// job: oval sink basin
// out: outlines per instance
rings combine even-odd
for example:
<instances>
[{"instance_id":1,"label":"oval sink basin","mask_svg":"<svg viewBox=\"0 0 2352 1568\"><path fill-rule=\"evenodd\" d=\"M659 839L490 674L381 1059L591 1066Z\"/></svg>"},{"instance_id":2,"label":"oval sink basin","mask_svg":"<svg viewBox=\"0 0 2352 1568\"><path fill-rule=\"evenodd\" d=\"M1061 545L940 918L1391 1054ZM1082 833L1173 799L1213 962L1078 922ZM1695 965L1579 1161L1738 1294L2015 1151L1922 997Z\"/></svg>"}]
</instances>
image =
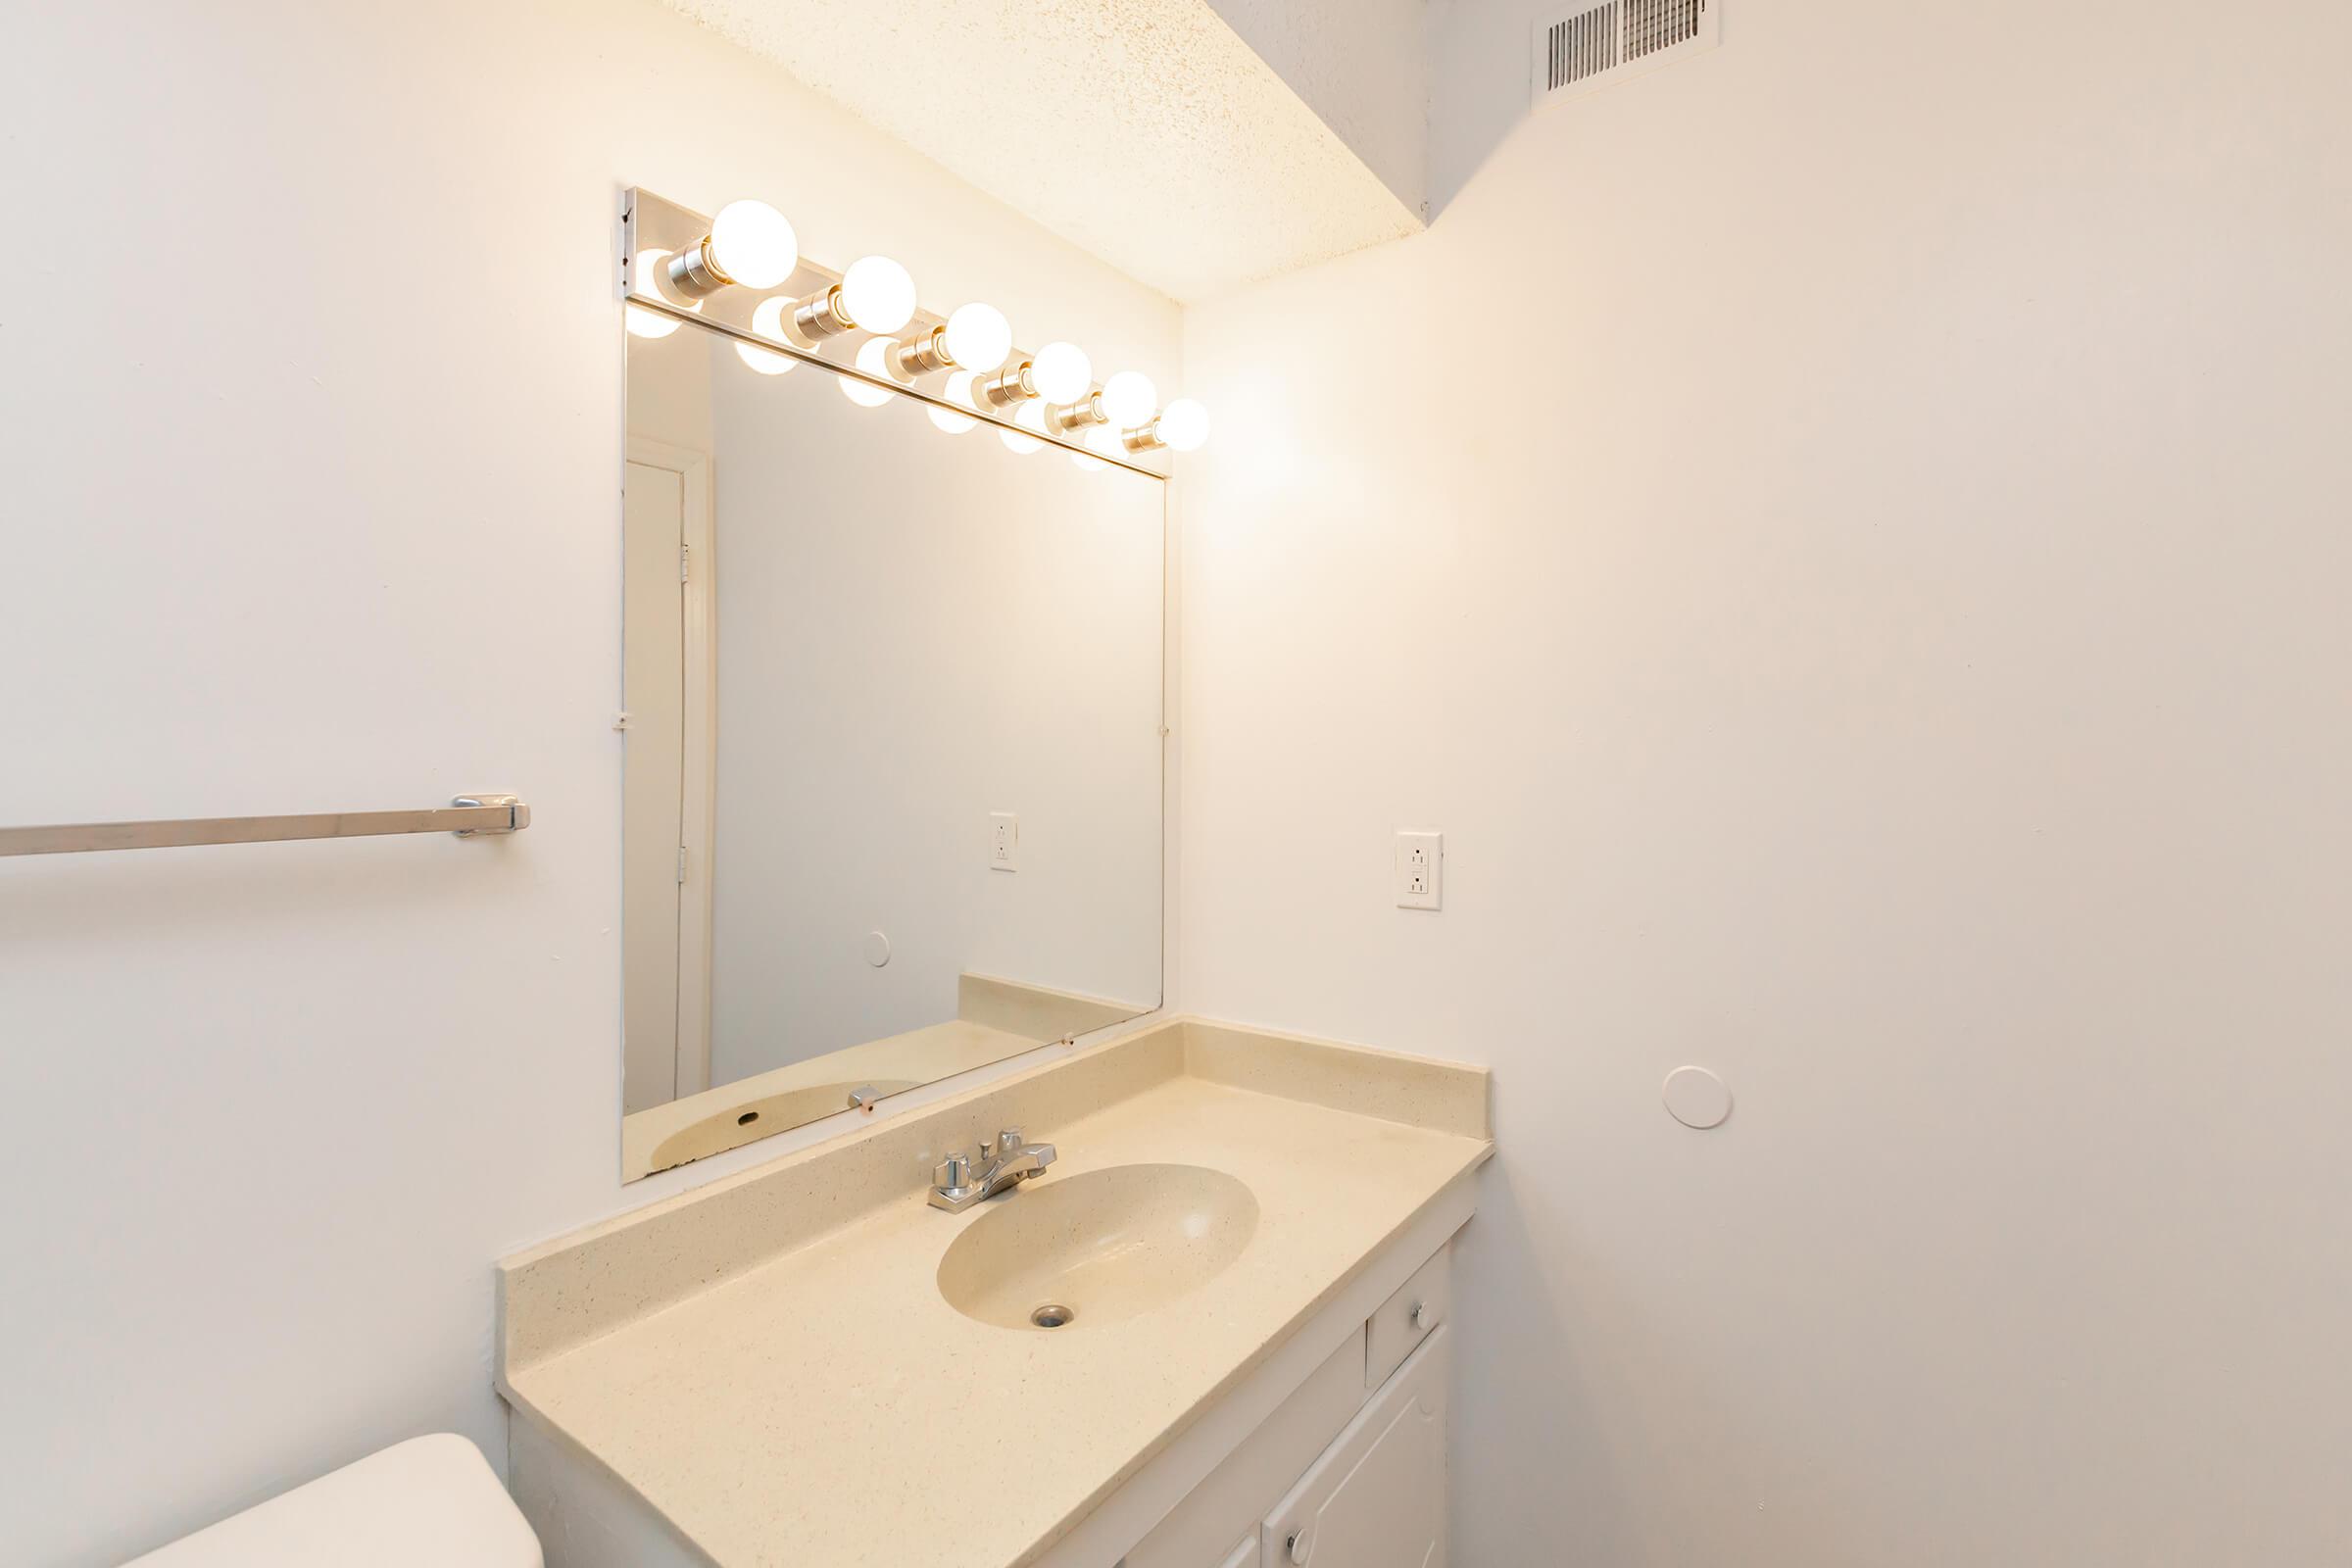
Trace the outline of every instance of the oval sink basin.
<instances>
[{"instance_id":1,"label":"oval sink basin","mask_svg":"<svg viewBox=\"0 0 2352 1568\"><path fill-rule=\"evenodd\" d=\"M1258 1203L1247 1186L1226 1173L1188 1164L1123 1165L1056 1181L1050 1173L998 1200L949 1247L937 1273L944 1299L970 1318L997 1326L1042 1332L1118 1321L1166 1304L1202 1287L1226 1269L1247 1247L1258 1219Z\"/></svg>"}]
</instances>

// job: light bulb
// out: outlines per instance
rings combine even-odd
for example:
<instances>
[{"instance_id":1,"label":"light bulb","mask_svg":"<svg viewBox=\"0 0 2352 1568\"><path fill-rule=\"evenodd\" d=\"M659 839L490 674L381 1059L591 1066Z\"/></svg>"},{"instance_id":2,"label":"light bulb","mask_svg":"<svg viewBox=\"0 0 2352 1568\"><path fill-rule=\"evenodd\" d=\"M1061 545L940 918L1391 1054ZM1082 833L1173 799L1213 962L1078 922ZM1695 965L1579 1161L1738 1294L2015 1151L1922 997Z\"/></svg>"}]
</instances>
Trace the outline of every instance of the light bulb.
<instances>
[{"instance_id":1,"label":"light bulb","mask_svg":"<svg viewBox=\"0 0 2352 1568\"><path fill-rule=\"evenodd\" d=\"M1108 415L1111 425L1121 431L1139 427L1149 422L1157 405L1156 388L1148 376L1132 370L1114 373L1104 384L1101 395L1103 412Z\"/></svg>"},{"instance_id":2,"label":"light bulb","mask_svg":"<svg viewBox=\"0 0 2352 1568\"><path fill-rule=\"evenodd\" d=\"M839 384L845 396L858 405L869 408L879 407L891 400L889 390L844 375ZM869 374L889 379L890 375L884 357L889 345L886 339L872 338L860 347L856 359L858 368Z\"/></svg>"},{"instance_id":3,"label":"light bulb","mask_svg":"<svg viewBox=\"0 0 2352 1568\"><path fill-rule=\"evenodd\" d=\"M788 356L778 351L739 342L733 345L743 364L760 374L773 376L785 374L795 368L796 362Z\"/></svg>"},{"instance_id":4,"label":"light bulb","mask_svg":"<svg viewBox=\"0 0 2352 1568\"><path fill-rule=\"evenodd\" d=\"M713 220L707 245L706 260L726 279L753 289L771 289L786 281L798 265L797 237L790 222L773 207L756 200L739 200L723 206Z\"/></svg>"},{"instance_id":5,"label":"light bulb","mask_svg":"<svg viewBox=\"0 0 2352 1568\"><path fill-rule=\"evenodd\" d=\"M974 428L979 422L975 416L936 406L927 406L926 412L931 421L941 431L952 434L959 434Z\"/></svg>"},{"instance_id":6,"label":"light bulb","mask_svg":"<svg viewBox=\"0 0 2352 1568\"><path fill-rule=\"evenodd\" d=\"M960 370L950 375L945 387L945 396L951 401L967 408L976 408L972 390L976 376L974 371Z\"/></svg>"},{"instance_id":7,"label":"light bulb","mask_svg":"<svg viewBox=\"0 0 2352 1568\"><path fill-rule=\"evenodd\" d=\"M1107 424L1096 426L1087 436L1084 443L1088 450L1100 456L1109 458L1121 458L1125 457L1124 446L1117 427Z\"/></svg>"},{"instance_id":8,"label":"light bulb","mask_svg":"<svg viewBox=\"0 0 2352 1568\"><path fill-rule=\"evenodd\" d=\"M762 336L781 341L789 336L785 322L792 301L780 296L770 296L760 303L753 313L752 323L753 330Z\"/></svg>"},{"instance_id":9,"label":"light bulb","mask_svg":"<svg viewBox=\"0 0 2352 1568\"><path fill-rule=\"evenodd\" d=\"M1007 450L1018 455L1028 455L1043 449L1046 443L1040 436L1025 434L1019 430L1000 428L999 435ZM1014 416L1015 424L1042 432L1044 428L1043 413L1039 403L1032 401L1023 405Z\"/></svg>"},{"instance_id":10,"label":"light bulb","mask_svg":"<svg viewBox=\"0 0 2352 1568\"><path fill-rule=\"evenodd\" d=\"M1180 452L1196 451L1209 435L1209 416L1204 407L1195 399L1181 398L1171 403L1159 415L1155 430L1161 442L1171 449Z\"/></svg>"},{"instance_id":11,"label":"light bulb","mask_svg":"<svg viewBox=\"0 0 2352 1568\"><path fill-rule=\"evenodd\" d=\"M1049 403L1066 405L1074 403L1087 394L1092 384L1092 366L1085 353L1073 344L1057 341L1047 345L1032 358L1029 378L1038 397Z\"/></svg>"},{"instance_id":12,"label":"light bulb","mask_svg":"<svg viewBox=\"0 0 2352 1568\"><path fill-rule=\"evenodd\" d=\"M903 266L885 257L869 256L851 264L840 284L841 311L857 328L875 333L890 333L904 327L913 317L916 307L915 283Z\"/></svg>"},{"instance_id":13,"label":"light bulb","mask_svg":"<svg viewBox=\"0 0 2352 1568\"><path fill-rule=\"evenodd\" d=\"M953 364L966 371L983 372L999 368L1010 352L1012 344L1010 325L1003 314L985 303L974 302L961 306L951 315L944 329L944 345Z\"/></svg>"},{"instance_id":14,"label":"light bulb","mask_svg":"<svg viewBox=\"0 0 2352 1568\"><path fill-rule=\"evenodd\" d=\"M628 304L624 310L624 325L631 335L646 339L662 339L676 331L681 323L675 318L634 304Z\"/></svg>"}]
</instances>

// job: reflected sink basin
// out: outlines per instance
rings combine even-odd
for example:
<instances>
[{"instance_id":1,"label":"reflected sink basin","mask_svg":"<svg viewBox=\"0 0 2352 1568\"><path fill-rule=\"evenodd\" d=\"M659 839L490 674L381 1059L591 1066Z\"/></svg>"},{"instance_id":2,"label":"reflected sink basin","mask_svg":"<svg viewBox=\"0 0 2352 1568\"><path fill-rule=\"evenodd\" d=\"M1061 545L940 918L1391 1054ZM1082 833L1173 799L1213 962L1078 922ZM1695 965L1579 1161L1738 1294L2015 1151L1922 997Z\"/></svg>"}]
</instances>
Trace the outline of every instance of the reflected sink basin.
<instances>
[{"instance_id":1,"label":"reflected sink basin","mask_svg":"<svg viewBox=\"0 0 2352 1568\"><path fill-rule=\"evenodd\" d=\"M1224 1172L1191 1165L1137 1163L1055 1180L1050 1173L995 1200L949 1248L938 1269L937 1285L948 1303L978 1322L1023 1330L1073 1329L1124 1319L1168 1303L1202 1287L1226 1269L1247 1247L1258 1219L1258 1202L1246 1185Z\"/></svg>"},{"instance_id":2,"label":"reflected sink basin","mask_svg":"<svg viewBox=\"0 0 2352 1568\"><path fill-rule=\"evenodd\" d=\"M882 1098L919 1086L916 1080L873 1079L854 1080L791 1090L760 1099L736 1103L671 1134L654 1150L651 1169L660 1170L725 1152L779 1131L813 1121L849 1108L849 1096L860 1086L870 1086Z\"/></svg>"}]
</instances>

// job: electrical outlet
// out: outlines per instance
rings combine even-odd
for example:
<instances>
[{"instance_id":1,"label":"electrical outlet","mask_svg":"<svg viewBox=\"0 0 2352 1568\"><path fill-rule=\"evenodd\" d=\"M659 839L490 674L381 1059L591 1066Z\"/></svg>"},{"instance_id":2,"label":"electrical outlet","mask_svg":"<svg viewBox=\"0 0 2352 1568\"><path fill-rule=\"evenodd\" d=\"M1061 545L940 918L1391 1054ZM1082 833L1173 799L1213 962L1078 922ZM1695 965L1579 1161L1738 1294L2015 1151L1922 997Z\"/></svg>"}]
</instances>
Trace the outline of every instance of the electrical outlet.
<instances>
[{"instance_id":1,"label":"electrical outlet","mask_svg":"<svg viewBox=\"0 0 2352 1568\"><path fill-rule=\"evenodd\" d=\"M1441 833L1418 833L1400 832L1396 835L1395 858L1397 907L1436 910L1442 906L1443 837Z\"/></svg>"},{"instance_id":2,"label":"electrical outlet","mask_svg":"<svg viewBox=\"0 0 2352 1568\"><path fill-rule=\"evenodd\" d=\"M993 812L990 817L989 866L994 870L1018 871L1018 827L1017 812Z\"/></svg>"}]
</instances>

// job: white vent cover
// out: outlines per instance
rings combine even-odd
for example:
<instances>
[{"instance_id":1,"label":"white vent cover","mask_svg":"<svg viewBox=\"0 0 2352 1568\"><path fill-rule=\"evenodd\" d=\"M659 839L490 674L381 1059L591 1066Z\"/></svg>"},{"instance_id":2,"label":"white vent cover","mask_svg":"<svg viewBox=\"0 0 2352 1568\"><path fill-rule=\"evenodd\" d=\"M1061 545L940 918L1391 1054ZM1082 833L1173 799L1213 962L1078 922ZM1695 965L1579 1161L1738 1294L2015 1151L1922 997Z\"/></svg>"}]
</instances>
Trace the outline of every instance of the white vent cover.
<instances>
[{"instance_id":1,"label":"white vent cover","mask_svg":"<svg viewBox=\"0 0 2352 1568\"><path fill-rule=\"evenodd\" d=\"M1720 0L1606 0L1570 13L1535 23L1531 101L1535 108L1597 89L1716 45L1720 38Z\"/></svg>"}]
</instances>

